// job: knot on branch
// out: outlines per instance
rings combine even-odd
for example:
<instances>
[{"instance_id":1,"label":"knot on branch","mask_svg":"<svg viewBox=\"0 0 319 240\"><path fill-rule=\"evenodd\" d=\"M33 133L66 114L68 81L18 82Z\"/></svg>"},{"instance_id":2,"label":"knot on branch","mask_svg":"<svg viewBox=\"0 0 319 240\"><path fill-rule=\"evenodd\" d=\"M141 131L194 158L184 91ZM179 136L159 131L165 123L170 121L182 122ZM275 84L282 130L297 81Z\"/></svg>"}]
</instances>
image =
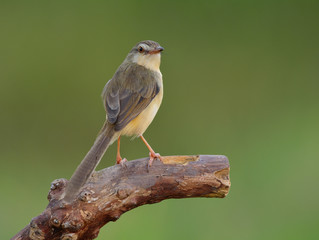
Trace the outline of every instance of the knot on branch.
<instances>
[{"instance_id":1,"label":"knot on branch","mask_svg":"<svg viewBox=\"0 0 319 240\"><path fill-rule=\"evenodd\" d=\"M98 198L94 198L91 196L95 193L94 192L93 190L85 189L81 191L79 195L79 200L83 201L84 202L91 202L97 199Z\"/></svg>"},{"instance_id":2,"label":"knot on branch","mask_svg":"<svg viewBox=\"0 0 319 240\"><path fill-rule=\"evenodd\" d=\"M49 193L47 197L50 202L53 199L60 199L63 194L68 181L68 180L61 178L63 179L58 179L54 180L51 184Z\"/></svg>"}]
</instances>

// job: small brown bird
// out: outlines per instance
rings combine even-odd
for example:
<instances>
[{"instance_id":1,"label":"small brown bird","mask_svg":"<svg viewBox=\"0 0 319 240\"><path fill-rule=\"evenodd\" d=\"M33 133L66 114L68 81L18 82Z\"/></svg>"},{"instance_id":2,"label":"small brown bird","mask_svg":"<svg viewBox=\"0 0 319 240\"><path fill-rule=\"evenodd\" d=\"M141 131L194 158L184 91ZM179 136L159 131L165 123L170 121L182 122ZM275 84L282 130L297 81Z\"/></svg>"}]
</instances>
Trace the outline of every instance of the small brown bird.
<instances>
[{"instance_id":1,"label":"small brown bird","mask_svg":"<svg viewBox=\"0 0 319 240\"><path fill-rule=\"evenodd\" d=\"M151 166L154 159L159 158L160 160L160 155L154 151L142 135L146 130L154 118L161 104L163 96L163 88L162 75L159 68L160 67L161 53L164 49L156 42L148 40L140 42L134 46L117 70L112 78L107 82L102 93L102 97L106 113L106 120L101 130L92 147L74 173L71 178L66 190L64 200L68 202L72 201L81 188L86 182L93 172L109 146L116 140L118 140L117 156L116 160L118 164L122 164L127 159L122 159L120 153L120 139L121 135L132 136L139 136L146 145L150 152L149 166Z\"/></svg>"}]
</instances>

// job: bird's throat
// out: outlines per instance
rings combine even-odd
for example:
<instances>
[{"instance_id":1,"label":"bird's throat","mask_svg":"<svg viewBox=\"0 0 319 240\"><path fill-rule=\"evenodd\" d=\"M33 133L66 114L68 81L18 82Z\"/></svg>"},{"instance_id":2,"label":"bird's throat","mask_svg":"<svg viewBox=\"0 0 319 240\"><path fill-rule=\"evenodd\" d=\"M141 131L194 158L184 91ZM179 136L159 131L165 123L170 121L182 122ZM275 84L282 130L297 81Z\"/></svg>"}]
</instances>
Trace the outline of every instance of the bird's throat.
<instances>
[{"instance_id":1,"label":"bird's throat","mask_svg":"<svg viewBox=\"0 0 319 240\"><path fill-rule=\"evenodd\" d=\"M153 71L159 71L160 64L161 58L161 56L159 52L158 54L146 55L137 55L133 61L142 66Z\"/></svg>"}]
</instances>

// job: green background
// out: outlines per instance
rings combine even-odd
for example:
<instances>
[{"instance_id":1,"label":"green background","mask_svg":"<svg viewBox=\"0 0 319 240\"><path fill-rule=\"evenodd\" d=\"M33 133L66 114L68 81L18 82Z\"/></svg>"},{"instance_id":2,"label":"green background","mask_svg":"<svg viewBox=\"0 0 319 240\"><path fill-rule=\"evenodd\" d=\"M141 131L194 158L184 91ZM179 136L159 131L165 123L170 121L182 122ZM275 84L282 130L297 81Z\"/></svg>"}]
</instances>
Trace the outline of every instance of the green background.
<instances>
[{"instance_id":1,"label":"green background","mask_svg":"<svg viewBox=\"0 0 319 240\"><path fill-rule=\"evenodd\" d=\"M145 135L155 150L164 155L187 154L222 154L228 156L231 164L231 187L229 195L224 199L193 199L169 200L156 204L139 207L125 214L117 221L102 228L98 239L280 239L317 239L319 232L319 93L319 1L313 1L124 1L0 1L0 181L1 187L0 210L0 239L8 239L30 222L31 218L41 213L48 203L46 196L52 180L63 177L69 178L90 147L105 118L100 93L128 52L138 41L149 39L157 41L165 48L162 58L161 70L164 78L165 93L161 109ZM123 155L129 159L145 157L149 153L141 141L125 138L122 145ZM113 145L102 160L99 170L115 163L115 145Z\"/></svg>"}]
</instances>

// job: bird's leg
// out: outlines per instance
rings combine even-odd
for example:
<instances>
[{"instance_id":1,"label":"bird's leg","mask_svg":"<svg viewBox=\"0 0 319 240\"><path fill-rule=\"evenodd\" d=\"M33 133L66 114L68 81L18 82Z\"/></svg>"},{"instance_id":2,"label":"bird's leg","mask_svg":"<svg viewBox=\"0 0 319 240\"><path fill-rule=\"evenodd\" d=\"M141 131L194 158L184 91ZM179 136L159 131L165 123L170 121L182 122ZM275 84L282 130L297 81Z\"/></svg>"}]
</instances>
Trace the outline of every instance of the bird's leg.
<instances>
[{"instance_id":1,"label":"bird's leg","mask_svg":"<svg viewBox=\"0 0 319 240\"><path fill-rule=\"evenodd\" d=\"M128 160L126 158L122 159L122 157L120 155L120 135L118 138L117 153L116 162L117 164L121 164L123 167L124 163Z\"/></svg>"},{"instance_id":2,"label":"bird's leg","mask_svg":"<svg viewBox=\"0 0 319 240\"><path fill-rule=\"evenodd\" d=\"M149 162L149 166L151 166L155 158L156 158L162 161L161 157L159 153L155 153L155 152L152 148L148 143L145 138L141 135L140 137L149 150L150 151L149 155L150 159Z\"/></svg>"}]
</instances>

